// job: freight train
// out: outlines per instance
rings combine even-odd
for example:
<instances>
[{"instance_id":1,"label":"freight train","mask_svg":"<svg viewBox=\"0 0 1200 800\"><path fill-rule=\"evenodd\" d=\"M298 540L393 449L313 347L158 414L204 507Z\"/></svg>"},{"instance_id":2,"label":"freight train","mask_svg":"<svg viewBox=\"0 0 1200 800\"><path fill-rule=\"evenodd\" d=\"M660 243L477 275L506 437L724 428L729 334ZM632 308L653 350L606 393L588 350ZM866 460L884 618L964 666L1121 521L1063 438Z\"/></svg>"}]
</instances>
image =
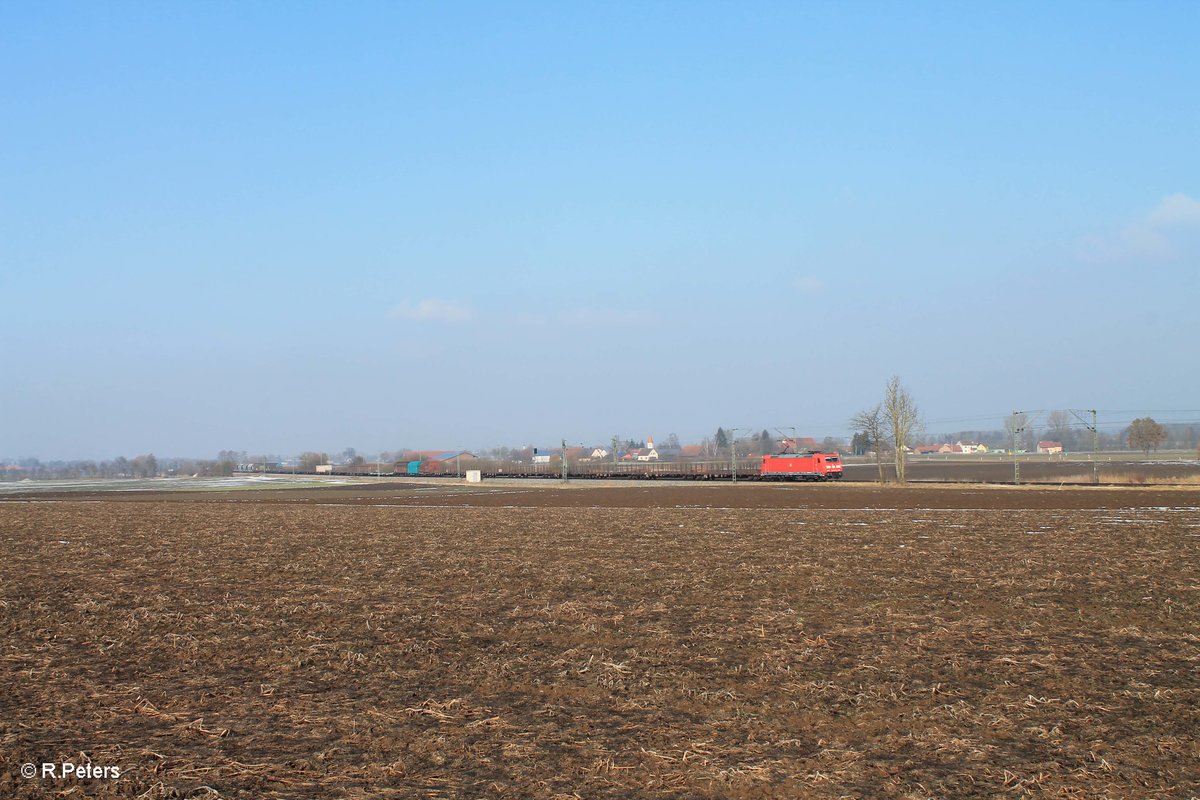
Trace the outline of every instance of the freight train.
<instances>
[{"instance_id":1,"label":"freight train","mask_svg":"<svg viewBox=\"0 0 1200 800\"><path fill-rule=\"evenodd\" d=\"M828 452L805 452L738 458L735 464L729 460L701 461L610 463L601 461L587 462L573 462L568 465L568 477L621 479L766 480L819 481L840 480L843 475L843 465L839 454ZM482 470L484 475L499 477L561 477L561 464L505 464L497 468Z\"/></svg>"},{"instance_id":2,"label":"freight train","mask_svg":"<svg viewBox=\"0 0 1200 800\"><path fill-rule=\"evenodd\" d=\"M842 479L843 469L840 455L828 452L803 452L739 458L735 460L620 462L597 460L570 461L567 475L572 478L613 479L740 480L764 480L821 481ZM364 474L390 476L459 477L467 469L478 470L486 477L557 478L562 476L561 464L555 463L518 463L480 459L457 463L453 460L434 460L386 465L381 472L376 465L365 465L355 468L333 468L333 474Z\"/></svg>"}]
</instances>

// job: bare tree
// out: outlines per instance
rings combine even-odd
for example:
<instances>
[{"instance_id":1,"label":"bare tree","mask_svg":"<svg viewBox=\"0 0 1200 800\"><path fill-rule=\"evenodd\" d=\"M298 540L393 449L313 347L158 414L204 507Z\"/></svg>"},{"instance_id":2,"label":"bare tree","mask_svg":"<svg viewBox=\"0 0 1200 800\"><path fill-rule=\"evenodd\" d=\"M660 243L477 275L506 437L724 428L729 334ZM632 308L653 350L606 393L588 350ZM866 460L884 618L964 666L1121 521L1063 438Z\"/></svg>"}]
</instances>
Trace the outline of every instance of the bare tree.
<instances>
[{"instance_id":1,"label":"bare tree","mask_svg":"<svg viewBox=\"0 0 1200 800\"><path fill-rule=\"evenodd\" d=\"M1151 449L1157 450L1167 438L1167 432L1162 426L1150 417L1136 419L1132 422L1128 430L1128 443L1131 448L1140 449L1147 455Z\"/></svg>"},{"instance_id":2,"label":"bare tree","mask_svg":"<svg viewBox=\"0 0 1200 800\"><path fill-rule=\"evenodd\" d=\"M137 456L129 462L130 473L135 477L148 478L156 477L158 469L156 457L152 454L143 454Z\"/></svg>"},{"instance_id":3,"label":"bare tree","mask_svg":"<svg viewBox=\"0 0 1200 800\"><path fill-rule=\"evenodd\" d=\"M1048 414L1046 421L1048 433L1052 439L1061 443L1069 449L1073 450L1074 446L1072 426L1073 420L1069 412L1061 410L1057 410Z\"/></svg>"},{"instance_id":4,"label":"bare tree","mask_svg":"<svg viewBox=\"0 0 1200 800\"><path fill-rule=\"evenodd\" d=\"M874 453L881 483L886 482L882 458L882 453L885 443L885 420L882 404L876 404L873 408L859 412L850 419L850 426L853 431L862 435L866 438L868 445Z\"/></svg>"},{"instance_id":5,"label":"bare tree","mask_svg":"<svg viewBox=\"0 0 1200 800\"><path fill-rule=\"evenodd\" d=\"M888 431L895 450L895 462L897 481L903 485L906 481L906 449L911 438L920 425L919 411L915 402L905 387L901 384L899 376L893 376L887 386L883 403L883 410Z\"/></svg>"}]
</instances>

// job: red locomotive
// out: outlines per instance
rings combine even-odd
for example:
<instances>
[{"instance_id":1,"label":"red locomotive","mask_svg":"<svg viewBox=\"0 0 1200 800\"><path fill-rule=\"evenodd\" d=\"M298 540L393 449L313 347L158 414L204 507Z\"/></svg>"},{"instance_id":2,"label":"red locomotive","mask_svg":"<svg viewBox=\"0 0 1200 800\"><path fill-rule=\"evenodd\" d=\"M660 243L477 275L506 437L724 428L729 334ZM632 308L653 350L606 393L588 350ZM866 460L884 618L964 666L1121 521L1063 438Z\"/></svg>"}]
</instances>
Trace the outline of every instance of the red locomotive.
<instances>
[{"instance_id":1,"label":"red locomotive","mask_svg":"<svg viewBox=\"0 0 1200 800\"><path fill-rule=\"evenodd\" d=\"M765 480L773 479L792 480L820 480L841 479L843 472L843 466L838 454L834 453L809 452L805 453L788 453L776 455L763 455L760 476Z\"/></svg>"}]
</instances>

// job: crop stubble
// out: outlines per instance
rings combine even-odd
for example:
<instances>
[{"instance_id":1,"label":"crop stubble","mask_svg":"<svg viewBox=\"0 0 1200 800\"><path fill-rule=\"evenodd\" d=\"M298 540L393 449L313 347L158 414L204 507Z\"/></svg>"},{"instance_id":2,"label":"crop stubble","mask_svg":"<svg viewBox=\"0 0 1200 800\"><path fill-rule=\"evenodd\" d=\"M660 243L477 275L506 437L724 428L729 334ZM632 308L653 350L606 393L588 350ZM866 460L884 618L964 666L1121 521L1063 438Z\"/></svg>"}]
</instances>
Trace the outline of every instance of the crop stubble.
<instances>
[{"instance_id":1,"label":"crop stubble","mask_svg":"<svg viewBox=\"0 0 1200 800\"><path fill-rule=\"evenodd\" d=\"M1198 619L1195 584L1200 517L1193 508L884 509L323 505L245 502L1 503L0 795L31 799L79 787L84 796L160 797L570 797L1189 797L1197 794ZM126 770L119 782L23 780L20 763L87 759Z\"/></svg>"}]
</instances>

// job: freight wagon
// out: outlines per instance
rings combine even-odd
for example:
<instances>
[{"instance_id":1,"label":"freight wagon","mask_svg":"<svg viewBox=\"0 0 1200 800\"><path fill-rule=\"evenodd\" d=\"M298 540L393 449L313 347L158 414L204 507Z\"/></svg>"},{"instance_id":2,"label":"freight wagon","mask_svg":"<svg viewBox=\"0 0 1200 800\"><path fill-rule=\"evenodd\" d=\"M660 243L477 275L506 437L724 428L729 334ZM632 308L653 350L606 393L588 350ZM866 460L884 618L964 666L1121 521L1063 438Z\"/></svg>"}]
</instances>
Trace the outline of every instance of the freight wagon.
<instances>
[{"instance_id":1,"label":"freight wagon","mask_svg":"<svg viewBox=\"0 0 1200 800\"><path fill-rule=\"evenodd\" d=\"M729 479L735 470L728 459L713 461L610 462L606 461L570 462L568 474L570 478L720 480ZM556 478L561 476L561 466L557 464L520 464L485 462L480 465L486 477L539 477ZM760 470L760 458L756 457L737 459L736 473L739 480L758 479Z\"/></svg>"}]
</instances>

